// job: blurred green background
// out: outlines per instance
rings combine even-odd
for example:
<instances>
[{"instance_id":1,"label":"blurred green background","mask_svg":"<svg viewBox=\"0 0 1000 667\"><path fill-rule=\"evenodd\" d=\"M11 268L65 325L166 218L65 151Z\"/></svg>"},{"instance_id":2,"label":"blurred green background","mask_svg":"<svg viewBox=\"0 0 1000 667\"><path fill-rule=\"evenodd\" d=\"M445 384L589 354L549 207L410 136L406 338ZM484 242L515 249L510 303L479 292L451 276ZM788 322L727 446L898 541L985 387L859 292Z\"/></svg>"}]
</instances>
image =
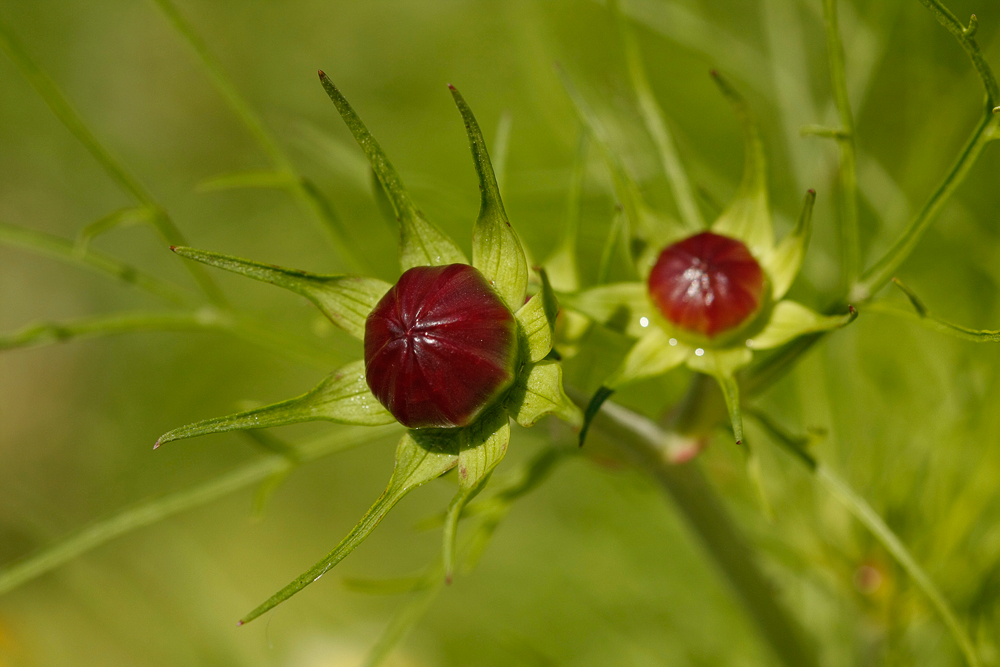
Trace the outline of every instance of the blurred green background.
<instances>
[{"instance_id":1,"label":"blurred green background","mask_svg":"<svg viewBox=\"0 0 1000 667\"><path fill-rule=\"evenodd\" d=\"M605 6L591 0L178 2L181 9L294 163L330 199L372 275L395 279L396 232L378 213L364 159L315 78L322 67L347 96L393 160L422 210L468 248L479 199L464 129L445 84L461 89L492 143L504 113L512 122L503 191L508 213L537 261L548 256L564 223L567 191L580 126L553 70L558 60L592 102L650 202L669 215L676 209L629 87L617 31ZM357 665L408 597L367 595L341 586L339 579L396 577L417 574L438 554L440 533L416 526L445 507L452 482L436 481L405 500L362 547L322 581L244 629L234 621L333 548L385 486L395 438L391 436L296 469L262 512L252 512L252 487L128 534L0 597L0 665ZM386 665L769 665L775 662L712 563L663 495L640 473L576 458L561 465L541 489L517 503L476 568L443 591ZM0 352L0 567L118 509L219 475L265 455L239 435L212 436L151 450L158 435L181 424L302 393L323 377L325 364L303 364L220 332L150 332ZM1000 662L1000 349L952 339L885 315L865 314L854 325L833 335L754 404L792 430L829 429L816 452L872 504L943 590L989 666ZM269 168L268 159L223 101L191 50L152 1L3 0L0 16L67 96L94 133L149 189L194 246L321 273L346 270L311 214L284 192L262 188L205 192L198 185L217 174ZM629 0L622 5L638 36L654 90L672 123L682 158L706 195L704 213L733 196L743 164L739 127L706 73L715 67L728 74L754 104L771 157L771 192L780 235L792 225L806 187L819 191L813 242L793 298L824 306L838 286L834 201L837 148L826 140L799 136L801 125L834 122L819 0ZM783 600L812 636L826 665L960 665L957 646L925 597L863 527L751 423L749 434L761 453L769 515L746 478L741 455L721 436L701 457L702 466L760 552ZM869 263L881 255L946 171L981 112L981 87L957 43L916 0L840 3L850 90L857 118L863 243ZM0 221L73 239L84 226L132 203L33 91L10 59L0 56ZM986 153L900 273L937 315L977 328L998 328L1000 150ZM0 333L33 323L164 307L145 294L79 268L0 244ZM213 272L236 308L307 341L336 363L360 357L360 344L322 323L307 302L269 286ZM118 228L94 240L93 247L195 291L189 275L148 224ZM592 281L613 209L607 173L593 150L585 184L580 254L584 279ZM948 4L960 18L978 12L980 41L989 61L1000 66L1000 6L988 0L954 0ZM687 378L683 371L624 394L623 400L652 415L676 400ZM516 432L501 477L552 440L569 445L569 432L546 424ZM624 347L609 333L604 355L569 369L581 388L591 390ZM278 430L290 442L338 431L321 424Z\"/></svg>"}]
</instances>

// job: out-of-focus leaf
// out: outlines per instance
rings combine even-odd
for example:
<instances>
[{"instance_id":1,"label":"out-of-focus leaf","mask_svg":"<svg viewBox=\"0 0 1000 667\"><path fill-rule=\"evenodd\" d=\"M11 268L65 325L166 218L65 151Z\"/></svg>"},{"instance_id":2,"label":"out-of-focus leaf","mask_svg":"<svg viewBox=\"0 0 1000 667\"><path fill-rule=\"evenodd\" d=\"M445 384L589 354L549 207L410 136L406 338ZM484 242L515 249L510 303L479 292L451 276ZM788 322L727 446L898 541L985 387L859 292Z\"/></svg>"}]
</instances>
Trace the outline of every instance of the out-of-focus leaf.
<instances>
[{"instance_id":1,"label":"out-of-focus leaf","mask_svg":"<svg viewBox=\"0 0 1000 667\"><path fill-rule=\"evenodd\" d=\"M6 223L0 221L0 244L13 246L83 268L101 273L143 290L174 304L184 304L189 300L188 295L182 290L174 285L142 272L135 267L101 253L88 250L82 253L68 240L49 234Z\"/></svg>"},{"instance_id":2,"label":"out-of-focus leaf","mask_svg":"<svg viewBox=\"0 0 1000 667\"><path fill-rule=\"evenodd\" d=\"M787 235L763 261L763 266L772 285L772 292L774 300L780 300L787 292L799 272L809 241L811 233L811 220L816 196L814 191L810 190L806 195L801 213L795 228Z\"/></svg>"},{"instance_id":3,"label":"out-of-focus leaf","mask_svg":"<svg viewBox=\"0 0 1000 667\"><path fill-rule=\"evenodd\" d=\"M334 372L313 390L302 396L278 403L228 416L206 420L173 430L161 436L154 447L171 441L208 434L239 430L271 427L303 422L323 420L337 423L372 426L393 423L394 419L372 394L365 379L364 362L360 360L349 364Z\"/></svg>"},{"instance_id":4,"label":"out-of-focus leaf","mask_svg":"<svg viewBox=\"0 0 1000 667\"><path fill-rule=\"evenodd\" d=\"M311 568L241 619L240 624L244 624L258 617L316 581L337 564L366 539L391 509L409 492L447 472L458 463L460 442L456 434L437 430L434 434L410 431L403 436L397 449L395 467L387 489L368 511L361 520L334 550Z\"/></svg>"},{"instance_id":5,"label":"out-of-focus leaf","mask_svg":"<svg viewBox=\"0 0 1000 667\"><path fill-rule=\"evenodd\" d=\"M493 471L506 454L510 436L509 416L502 407L498 407L469 426L461 429L458 462L458 475L459 489L448 508L443 531L443 562L446 581L450 582L454 571L458 522L464 506L486 486Z\"/></svg>"},{"instance_id":6,"label":"out-of-focus leaf","mask_svg":"<svg viewBox=\"0 0 1000 667\"><path fill-rule=\"evenodd\" d=\"M545 415L552 414L574 426L582 424L582 416L579 409L564 392L562 381L562 370L559 363L545 359L522 370L506 401L507 410L518 424L525 427L531 426Z\"/></svg>"},{"instance_id":7,"label":"out-of-focus leaf","mask_svg":"<svg viewBox=\"0 0 1000 667\"><path fill-rule=\"evenodd\" d=\"M678 155L664 112L656 100L646 74L639 47L617 0L613 0L609 5L613 13L621 35L630 78L644 123L658 150L663 168L666 175L681 218L688 232L693 234L706 226L697 206L688 176Z\"/></svg>"},{"instance_id":8,"label":"out-of-focus leaf","mask_svg":"<svg viewBox=\"0 0 1000 667\"><path fill-rule=\"evenodd\" d=\"M857 318L857 311L852 308L846 315L824 316L794 301L784 300L775 305L768 322L762 331L745 342L748 348L763 350L778 347L796 338L807 334L828 331L845 326Z\"/></svg>"},{"instance_id":9,"label":"out-of-focus leaf","mask_svg":"<svg viewBox=\"0 0 1000 667\"><path fill-rule=\"evenodd\" d=\"M556 298L544 270L540 271L542 283L542 289L525 304L518 309L515 314L521 334L522 351L525 362L538 362L551 352L553 344L553 336L559 308Z\"/></svg>"},{"instance_id":10,"label":"out-of-focus leaf","mask_svg":"<svg viewBox=\"0 0 1000 667\"><path fill-rule=\"evenodd\" d=\"M721 389L727 406L735 438L737 444L743 444L743 429L739 387L735 377L735 372L750 362L752 357L751 351L746 348L737 348L726 350L699 349L687 359L687 365L693 370L715 377Z\"/></svg>"},{"instance_id":11,"label":"out-of-focus leaf","mask_svg":"<svg viewBox=\"0 0 1000 667\"><path fill-rule=\"evenodd\" d=\"M403 272L415 266L433 266L468 262L459 247L435 225L422 217L415 207L398 174L373 136L344 97L324 73L320 72L320 78L324 88L369 161L392 204L400 224L400 259Z\"/></svg>"},{"instance_id":12,"label":"out-of-focus leaf","mask_svg":"<svg viewBox=\"0 0 1000 667\"><path fill-rule=\"evenodd\" d=\"M466 128L480 185L481 207L474 229L472 263L486 277L512 310L518 310L524 302L528 279L528 269L523 249L511 226L503 205L496 179L481 130L471 110L457 89L449 86Z\"/></svg>"},{"instance_id":13,"label":"out-of-focus leaf","mask_svg":"<svg viewBox=\"0 0 1000 667\"><path fill-rule=\"evenodd\" d=\"M589 133L585 130L580 132L569 186L566 197L566 217L563 229L555 250L545 264L553 285L557 290L570 292L578 290L581 284L577 259L577 243L581 213L581 201L584 181L586 174L589 139Z\"/></svg>"},{"instance_id":14,"label":"out-of-focus leaf","mask_svg":"<svg viewBox=\"0 0 1000 667\"><path fill-rule=\"evenodd\" d=\"M200 182L196 187L197 192L210 192L234 189L286 189L294 185L296 181L295 176L287 172L270 170L226 173L210 177Z\"/></svg>"},{"instance_id":15,"label":"out-of-focus leaf","mask_svg":"<svg viewBox=\"0 0 1000 667\"><path fill-rule=\"evenodd\" d=\"M213 252L174 246L173 251L181 256L290 290L305 297L314 303L332 322L360 340L364 339L365 324L368 314L391 287L388 283L374 278L346 275L322 276L261 263Z\"/></svg>"},{"instance_id":16,"label":"out-of-focus leaf","mask_svg":"<svg viewBox=\"0 0 1000 667\"><path fill-rule=\"evenodd\" d=\"M86 253L93 238L117 228L152 222L159 213L154 209L146 206L124 208L113 212L84 227L78 234L76 242L76 252L81 255Z\"/></svg>"},{"instance_id":17,"label":"out-of-focus leaf","mask_svg":"<svg viewBox=\"0 0 1000 667\"><path fill-rule=\"evenodd\" d=\"M932 330L951 335L964 340L983 343L1000 342L1000 330L976 330L952 323L932 315L914 291L894 277L893 283L904 293L916 312L912 313L897 311L892 307L881 303L876 303L866 306L865 311L893 314L911 319Z\"/></svg>"},{"instance_id":18,"label":"out-of-focus leaf","mask_svg":"<svg viewBox=\"0 0 1000 667\"><path fill-rule=\"evenodd\" d=\"M637 281L608 284L582 290L575 293L558 293L559 303L563 306L579 312L610 329L637 338L646 334L652 324L652 307L648 297L646 287L643 283Z\"/></svg>"},{"instance_id":19,"label":"out-of-focus leaf","mask_svg":"<svg viewBox=\"0 0 1000 667\"><path fill-rule=\"evenodd\" d=\"M713 231L743 240L757 257L767 257L774 245L773 230L767 186L767 164L762 141L749 104L737 90L720 74L713 72L713 77L723 94L731 104L743 128L745 143L745 162L743 178L734 199L712 226Z\"/></svg>"},{"instance_id":20,"label":"out-of-focus leaf","mask_svg":"<svg viewBox=\"0 0 1000 667\"><path fill-rule=\"evenodd\" d=\"M0 351L67 341L74 339L116 335L128 333L158 331L183 331L212 329L218 326L213 309L194 313L128 313L116 315L88 317L62 323L48 322L31 324L18 331L8 334L0 334Z\"/></svg>"},{"instance_id":21,"label":"out-of-focus leaf","mask_svg":"<svg viewBox=\"0 0 1000 667\"><path fill-rule=\"evenodd\" d=\"M633 382L663 374L686 361L693 353L693 349L673 338L659 326L654 326L634 344L619 367L604 384L608 387L615 390Z\"/></svg>"}]
</instances>

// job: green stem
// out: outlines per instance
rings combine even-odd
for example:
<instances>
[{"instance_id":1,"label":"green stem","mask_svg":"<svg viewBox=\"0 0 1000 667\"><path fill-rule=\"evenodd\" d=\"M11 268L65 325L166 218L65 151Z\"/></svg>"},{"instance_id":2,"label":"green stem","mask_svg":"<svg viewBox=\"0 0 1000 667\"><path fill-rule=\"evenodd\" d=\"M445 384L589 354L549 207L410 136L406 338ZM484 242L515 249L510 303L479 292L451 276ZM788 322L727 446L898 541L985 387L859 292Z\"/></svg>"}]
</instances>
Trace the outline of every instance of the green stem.
<instances>
[{"instance_id":1,"label":"green stem","mask_svg":"<svg viewBox=\"0 0 1000 667\"><path fill-rule=\"evenodd\" d=\"M37 553L0 569L0 596L66 563L91 550L137 529L148 526L181 512L199 507L295 466L285 454L276 454L250 462L216 478L133 506L79 530ZM310 461L376 440L391 432L398 432L398 426L380 427L354 427L338 429L335 433L293 447L298 462Z\"/></svg>"},{"instance_id":2,"label":"green stem","mask_svg":"<svg viewBox=\"0 0 1000 667\"><path fill-rule=\"evenodd\" d=\"M169 245L187 245L184 237L167 214L156 202L152 195L94 135L49 76L37 66L9 27L0 20L0 49L4 50L57 118L90 153L114 181L127 193L140 204L151 211L150 222ZM213 303L221 306L226 304L225 297L203 267L187 262L186 266L201 288Z\"/></svg>"},{"instance_id":3,"label":"green stem","mask_svg":"<svg viewBox=\"0 0 1000 667\"><path fill-rule=\"evenodd\" d=\"M154 0L176 31L185 39L208 74L215 88L233 112L239 119L278 171L288 176L288 191L320 221L331 242L342 258L349 262L354 271L360 270L359 261L351 249L345 226L332 206L313 184L301 176L288 156L268 130L260 118L242 96L192 24L181 13L171 0Z\"/></svg>"},{"instance_id":4,"label":"green stem","mask_svg":"<svg viewBox=\"0 0 1000 667\"><path fill-rule=\"evenodd\" d=\"M640 468L650 473L672 499L692 530L699 536L704 546L730 584L776 656L788 667L806 667L818 665L818 658L794 618L776 599L774 586L760 569L754 549L739 532L696 463L670 464L662 447L667 435L652 422L613 403L607 403L594 420L593 428L621 445L631 460Z\"/></svg>"},{"instance_id":5,"label":"green stem","mask_svg":"<svg viewBox=\"0 0 1000 667\"><path fill-rule=\"evenodd\" d=\"M860 251L858 221L856 148L854 121L848 95L844 59L844 51L840 36L838 23L837 0L824 0L823 5L827 48L833 93L841 124L840 131L837 141L841 150L841 163L839 172L841 197L840 224L844 284L851 287L856 281L860 271Z\"/></svg>"}]
</instances>

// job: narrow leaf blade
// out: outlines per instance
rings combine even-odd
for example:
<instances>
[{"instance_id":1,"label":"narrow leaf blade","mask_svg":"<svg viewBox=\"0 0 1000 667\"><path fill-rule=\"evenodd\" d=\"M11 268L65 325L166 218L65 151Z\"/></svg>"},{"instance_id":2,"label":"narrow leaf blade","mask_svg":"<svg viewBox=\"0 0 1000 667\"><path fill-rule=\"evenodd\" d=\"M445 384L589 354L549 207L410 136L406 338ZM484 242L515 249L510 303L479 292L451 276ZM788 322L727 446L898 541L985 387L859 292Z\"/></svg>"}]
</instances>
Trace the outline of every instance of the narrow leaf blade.
<instances>
[{"instance_id":1,"label":"narrow leaf blade","mask_svg":"<svg viewBox=\"0 0 1000 667\"><path fill-rule=\"evenodd\" d=\"M757 257L766 257L774 246L773 231L767 187L767 164L763 144L749 103L726 79L714 71L713 77L724 95L730 103L743 129L745 144L745 164L743 178L735 198L712 226L712 231L743 240Z\"/></svg>"},{"instance_id":2,"label":"narrow leaf blade","mask_svg":"<svg viewBox=\"0 0 1000 667\"><path fill-rule=\"evenodd\" d=\"M374 278L346 275L324 276L256 262L218 253L183 247L172 247L173 252L186 258L288 289L312 301L332 322L360 340L364 339L365 322L369 313L391 287L388 283Z\"/></svg>"},{"instance_id":3,"label":"narrow leaf blade","mask_svg":"<svg viewBox=\"0 0 1000 667\"><path fill-rule=\"evenodd\" d=\"M524 251L518 238L511 226L503 205L497 181L481 130L472 111L456 88L448 86L465 123L481 191L481 207L473 234L473 265L486 277L512 310L517 310L524 302L528 279L528 269Z\"/></svg>"},{"instance_id":4,"label":"narrow leaf blade","mask_svg":"<svg viewBox=\"0 0 1000 667\"><path fill-rule=\"evenodd\" d=\"M766 258L763 263L764 268L772 284L772 290L773 298L777 301L784 297L799 272L811 235L811 220L816 196L814 190L809 190L805 198L800 216L795 227Z\"/></svg>"},{"instance_id":5,"label":"narrow leaf blade","mask_svg":"<svg viewBox=\"0 0 1000 667\"><path fill-rule=\"evenodd\" d=\"M359 522L334 550L308 570L241 619L240 625L251 621L278 605L317 580L342 560L364 541L392 508L411 491L443 474L455 466L458 460L458 441L453 437L425 437L417 432L411 431L403 436L397 449L395 467L387 488Z\"/></svg>"},{"instance_id":6,"label":"narrow leaf blade","mask_svg":"<svg viewBox=\"0 0 1000 667\"><path fill-rule=\"evenodd\" d=\"M429 266L468 262L459 247L435 225L422 217L416 209L398 174L379 145L346 99L321 70L319 76L325 90L371 164L391 203L400 224L401 252L401 264L403 272L415 266Z\"/></svg>"},{"instance_id":7,"label":"narrow leaf blade","mask_svg":"<svg viewBox=\"0 0 1000 667\"><path fill-rule=\"evenodd\" d=\"M377 400L368 388L365 378L363 361L357 361L347 365L336 371L310 392L299 397L256 409L224 417L209 419L173 430L161 436L154 448L171 441L203 435L248 429L265 428L303 422L322 420L345 424L374 426L393 423L395 419Z\"/></svg>"},{"instance_id":8,"label":"narrow leaf blade","mask_svg":"<svg viewBox=\"0 0 1000 667\"><path fill-rule=\"evenodd\" d=\"M730 350L703 350L701 356L696 354L688 358L687 365L694 370L714 377L718 383L726 403L735 437L736 444L743 444L743 428L739 386L735 378L735 372L750 362L752 357L750 350L745 348L737 348Z\"/></svg>"}]
</instances>

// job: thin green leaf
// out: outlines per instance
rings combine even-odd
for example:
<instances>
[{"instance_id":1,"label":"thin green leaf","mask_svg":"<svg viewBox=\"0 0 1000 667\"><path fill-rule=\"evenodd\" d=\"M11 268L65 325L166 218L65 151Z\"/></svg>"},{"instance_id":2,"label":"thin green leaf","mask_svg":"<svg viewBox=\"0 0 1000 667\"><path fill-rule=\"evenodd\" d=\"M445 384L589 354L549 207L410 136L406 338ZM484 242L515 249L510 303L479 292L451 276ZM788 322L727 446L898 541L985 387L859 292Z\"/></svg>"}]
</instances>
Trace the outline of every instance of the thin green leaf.
<instances>
[{"instance_id":1,"label":"thin green leaf","mask_svg":"<svg viewBox=\"0 0 1000 667\"><path fill-rule=\"evenodd\" d=\"M78 252L73 243L60 237L0 222L0 244L10 245L92 271L101 273L145 291L169 302L180 305L189 301L188 295L182 290L169 283L142 272L136 268L99 252L89 251L82 253Z\"/></svg>"},{"instance_id":2,"label":"thin green leaf","mask_svg":"<svg viewBox=\"0 0 1000 667\"><path fill-rule=\"evenodd\" d=\"M203 506L290 468L291 464L285 455L271 455L240 466L215 478L133 505L70 534L30 556L0 568L0 596L88 552L121 536L187 510ZM345 427L293 447L299 461L307 462L377 440L398 430L398 426L374 427Z\"/></svg>"},{"instance_id":3,"label":"thin green leaf","mask_svg":"<svg viewBox=\"0 0 1000 667\"><path fill-rule=\"evenodd\" d=\"M311 568L240 620L241 625L255 619L317 580L352 552L374 529L391 509L409 492L443 474L455 466L458 460L458 439L452 434L447 434L440 431L432 435L410 430L404 435L397 449L395 467L387 488L361 520L333 551Z\"/></svg>"},{"instance_id":4,"label":"thin green leaf","mask_svg":"<svg viewBox=\"0 0 1000 667\"><path fill-rule=\"evenodd\" d=\"M549 282L545 270L539 271L542 283L542 289L525 304L514 313L518 323L522 348L522 356L526 362L536 362L546 357L552 349L554 338L554 331L559 308L557 300Z\"/></svg>"},{"instance_id":5,"label":"thin green leaf","mask_svg":"<svg viewBox=\"0 0 1000 667\"><path fill-rule=\"evenodd\" d=\"M206 179L197 184L196 191L201 192L211 192L235 189L279 189L283 190L293 186L295 182L295 177L287 172L267 170L260 171L236 172L216 175Z\"/></svg>"},{"instance_id":6,"label":"thin green leaf","mask_svg":"<svg viewBox=\"0 0 1000 667\"><path fill-rule=\"evenodd\" d=\"M472 263L486 277L513 311L523 306L528 280L528 270L525 255L519 240L511 227L502 202L497 182L482 133L473 113L458 90L453 86L449 85L454 100L463 118L467 132L479 182L481 197L481 207L474 229Z\"/></svg>"},{"instance_id":7,"label":"thin green leaf","mask_svg":"<svg viewBox=\"0 0 1000 667\"><path fill-rule=\"evenodd\" d=\"M845 326L855 320L858 312L850 305L848 314L829 316L822 315L794 301L784 300L775 305L768 322L762 331L746 341L747 347L756 350L762 350L776 348L798 337L814 333L829 331Z\"/></svg>"},{"instance_id":8,"label":"thin green leaf","mask_svg":"<svg viewBox=\"0 0 1000 667\"><path fill-rule=\"evenodd\" d=\"M90 130L50 77L36 65L8 25L0 19L0 49L4 50L57 118L84 147L101 166L107 175L143 207L157 213L149 218L152 225L168 243L175 245L186 245L184 238L167 214L155 201L151 194L97 138ZM188 269L206 295L217 305L226 305L226 299L217 286L200 266L190 265Z\"/></svg>"},{"instance_id":9,"label":"thin green leaf","mask_svg":"<svg viewBox=\"0 0 1000 667\"><path fill-rule=\"evenodd\" d=\"M619 207L613 215L604 242L598 266L596 281L599 286L608 283L617 251L624 261L625 265L632 267L635 261L631 254L630 234L626 215Z\"/></svg>"},{"instance_id":10,"label":"thin green leaf","mask_svg":"<svg viewBox=\"0 0 1000 667\"><path fill-rule=\"evenodd\" d=\"M151 223L157 214L156 210L141 206L121 209L113 212L84 227L78 234L75 247L77 254L85 254L93 238L119 227L125 227L143 223Z\"/></svg>"},{"instance_id":11,"label":"thin green leaf","mask_svg":"<svg viewBox=\"0 0 1000 667\"><path fill-rule=\"evenodd\" d=\"M499 118L492 152L495 175L498 190L503 193L507 171L509 150L512 126L512 114L508 111L504 111Z\"/></svg>"},{"instance_id":12,"label":"thin green leaf","mask_svg":"<svg viewBox=\"0 0 1000 667\"><path fill-rule=\"evenodd\" d=\"M607 284L573 293L561 293L557 295L561 305L584 315L612 330L637 338L646 334L653 322L653 313L645 285L638 281Z\"/></svg>"},{"instance_id":13,"label":"thin green leaf","mask_svg":"<svg viewBox=\"0 0 1000 667\"><path fill-rule=\"evenodd\" d=\"M184 257L290 290L312 301L332 322L360 340L364 339L365 322L372 309L391 287L388 283L374 278L355 276L323 276L261 263L213 252L183 247L171 247L174 252Z\"/></svg>"},{"instance_id":14,"label":"thin green leaf","mask_svg":"<svg viewBox=\"0 0 1000 667\"><path fill-rule=\"evenodd\" d=\"M458 463L458 474L459 490L449 505L444 523L442 556L446 582L450 583L454 572L458 523L463 509L470 500L480 493L488 482L493 471L505 455L509 443L510 433L509 415L501 406L461 430Z\"/></svg>"},{"instance_id":15,"label":"thin green leaf","mask_svg":"<svg viewBox=\"0 0 1000 667\"><path fill-rule=\"evenodd\" d=\"M320 70L319 77L325 90L369 161L392 204L400 224L401 264L403 272L415 266L432 266L459 263L468 263L464 255L457 245L432 223L423 219L415 207L398 174L373 136L344 97L324 73Z\"/></svg>"},{"instance_id":16,"label":"thin green leaf","mask_svg":"<svg viewBox=\"0 0 1000 667\"><path fill-rule=\"evenodd\" d=\"M585 443L587 434L594 419L600 411L604 403L614 394L615 390L605 386L601 386L590 399L583 413L583 420L578 439L578 446L582 448Z\"/></svg>"},{"instance_id":17,"label":"thin green leaf","mask_svg":"<svg viewBox=\"0 0 1000 667\"><path fill-rule=\"evenodd\" d=\"M154 448L171 441L203 435L238 430L264 428L304 422L321 420L344 424L373 426L392 423L395 419L377 400L368 388L365 378L364 362L360 359L337 370L307 394L275 404L223 417L206 420L173 430L160 437Z\"/></svg>"},{"instance_id":18,"label":"thin green leaf","mask_svg":"<svg viewBox=\"0 0 1000 667\"><path fill-rule=\"evenodd\" d=\"M682 221L689 232L693 233L704 228L705 223L697 206L688 176L678 154L664 113L657 101L648 80L640 51L634 35L621 10L618 0L613 0L609 5L618 25L624 48L630 78L644 123L658 150L662 166L666 175Z\"/></svg>"},{"instance_id":19,"label":"thin green leaf","mask_svg":"<svg viewBox=\"0 0 1000 667\"><path fill-rule=\"evenodd\" d=\"M743 178L734 199L712 226L713 231L743 240L757 257L766 257L774 246L773 229L767 187L767 165L763 143L750 106L746 99L720 74L713 72L713 77L723 94L730 103L742 127L745 141L745 162Z\"/></svg>"},{"instance_id":20,"label":"thin green leaf","mask_svg":"<svg viewBox=\"0 0 1000 667\"><path fill-rule=\"evenodd\" d=\"M693 349L673 338L659 326L654 326L633 345L619 367L604 384L610 388L616 390L633 382L663 374L683 363L693 354Z\"/></svg>"},{"instance_id":21,"label":"thin green leaf","mask_svg":"<svg viewBox=\"0 0 1000 667\"><path fill-rule=\"evenodd\" d=\"M554 414L571 425L578 426L582 424L582 416L579 409L565 393L562 382L562 367L557 361L543 360L529 366L521 371L505 402L507 411L518 424L524 427L530 427L545 415Z\"/></svg>"},{"instance_id":22,"label":"thin green leaf","mask_svg":"<svg viewBox=\"0 0 1000 667\"><path fill-rule=\"evenodd\" d=\"M735 378L735 372L750 362L752 357L750 350L745 348L737 348L731 350L697 350L687 360L687 365L694 370L714 377L718 383L726 403L735 439L738 445L743 444L743 428L739 386Z\"/></svg>"},{"instance_id":23,"label":"thin green leaf","mask_svg":"<svg viewBox=\"0 0 1000 667\"><path fill-rule=\"evenodd\" d=\"M577 243L581 214L581 202L584 182L586 175L589 140L589 133L584 130L579 133L577 148L566 198L566 217L563 229L555 250L545 264L547 270L556 289L570 292L578 290L581 284L577 259Z\"/></svg>"},{"instance_id":24,"label":"thin green leaf","mask_svg":"<svg viewBox=\"0 0 1000 667\"><path fill-rule=\"evenodd\" d=\"M800 216L795 227L762 262L767 275L771 282L773 299L777 301L783 297L791 286L799 272L811 235L811 220L816 196L814 190L809 190L805 198Z\"/></svg>"},{"instance_id":25,"label":"thin green leaf","mask_svg":"<svg viewBox=\"0 0 1000 667\"><path fill-rule=\"evenodd\" d=\"M72 340L117 335L128 333L160 331L185 331L211 329L217 327L213 311L206 310L196 313L130 313L118 315L89 317L62 323L46 322L31 324L16 332L8 334L0 334L0 351L32 346L64 342Z\"/></svg>"},{"instance_id":26,"label":"thin green leaf","mask_svg":"<svg viewBox=\"0 0 1000 667\"><path fill-rule=\"evenodd\" d=\"M1000 330L978 330L965 327L947 321L930 314L926 307L913 291L901 283L896 279L892 280L906 295L916 312L905 311L883 302L876 302L868 304L863 308L865 313L879 313L891 315L912 321L928 329L956 337L968 341L980 343L995 343L1000 342Z\"/></svg>"}]
</instances>

